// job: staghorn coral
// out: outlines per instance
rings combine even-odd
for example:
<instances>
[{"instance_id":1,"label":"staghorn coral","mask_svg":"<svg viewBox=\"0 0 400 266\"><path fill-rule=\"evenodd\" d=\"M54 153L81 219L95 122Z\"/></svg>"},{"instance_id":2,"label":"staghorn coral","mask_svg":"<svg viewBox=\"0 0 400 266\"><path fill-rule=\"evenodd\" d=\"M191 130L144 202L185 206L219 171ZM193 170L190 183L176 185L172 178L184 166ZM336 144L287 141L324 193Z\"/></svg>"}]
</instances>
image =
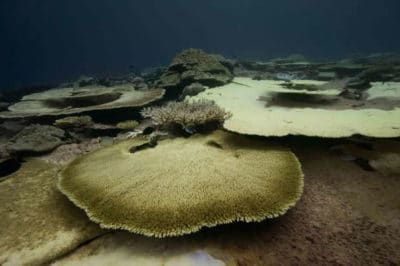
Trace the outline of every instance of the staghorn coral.
<instances>
[{"instance_id":1,"label":"staghorn coral","mask_svg":"<svg viewBox=\"0 0 400 266\"><path fill-rule=\"evenodd\" d=\"M212 101L202 99L197 101L169 102L165 106L157 107L151 107L145 108L141 111L141 115L146 118L151 118L155 124L164 127L168 127L172 125L179 125L183 128L195 127L208 124L221 124L230 117L230 113L221 108Z\"/></svg>"}]
</instances>

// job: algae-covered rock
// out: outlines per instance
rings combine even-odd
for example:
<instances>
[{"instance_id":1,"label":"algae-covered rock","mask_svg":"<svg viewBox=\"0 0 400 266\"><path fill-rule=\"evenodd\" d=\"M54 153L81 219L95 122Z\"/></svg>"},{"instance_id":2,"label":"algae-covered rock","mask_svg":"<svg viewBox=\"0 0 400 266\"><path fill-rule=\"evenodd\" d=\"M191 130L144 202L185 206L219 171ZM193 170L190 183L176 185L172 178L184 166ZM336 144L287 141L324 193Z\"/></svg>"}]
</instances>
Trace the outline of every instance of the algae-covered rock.
<instances>
[{"instance_id":1,"label":"algae-covered rock","mask_svg":"<svg viewBox=\"0 0 400 266\"><path fill-rule=\"evenodd\" d=\"M360 73L368 68L368 66L361 64L357 64L346 62L347 63L342 63L338 63L328 64L320 66L318 69L322 72L334 72L340 77L351 77Z\"/></svg>"},{"instance_id":2,"label":"algae-covered rock","mask_svg":"<svg viewBox=\"0 0 400 266\"><path fill-rule=\"evenodd\" d=\"M160 87L173 90L179 93L184 87L193 83L197 82L205 86L212 87L223 85L230 82L233 78L232 73L213 56L208 54L201 50L197 49L189 49L183 51L175 57L168 68L160 78L158 85Z\"/></svg>"},{"instance_id":3,"label":"algae-covered rock","mask_svg":"<svg viewBox=\"0 0 400 266\"><path fill-rule=\"evenodd\" d=\"M89 116L71 116L59 119L58 119L54 122L54 126L61 128L84 128L93 125L93 121L91 117Z\"/></svg>"},{"instance_id":4,"label":"algae-covered rock","mask_svg":"<svg viewBox=\"0 0 400 266\"><path fill-rule=\"evenodd\" d=\"M56 189L57 174L60 170L58 166L39 160L28 160L18 171L10 175L8 179L0 183L0 264L5 265L46 265L52 260L71 251L81 244L103 233L97 225L89 221L83 212L68 201L69 200Z\"/></svg>"},{"instance_id":5,"label":"algae-covered rock","mask_svg":"<svg viewBox=\"0 0 400 266\"><path fill-rule=\"evenodd\" d=\"M136 128L139 124L140 123L135 120L128 120L126 121L120 122L115 126L119 129L124 130L132 130Z\"/></svg>"},{"instance_id":6,"label":"algae-covered rock","mask_svg":"<svg viewBox=\"0 0 400 266\"><path fill-rule=\"evenodd\" d=\"M271 62L273 62L275 64L290 64L301 63L305 64L309 62L308 61L307 59L304 55L298 54L292 54L285 57L277 58L272 59Z\"/></svg>"},{"instance_id":7,"label":"algae-covered rock","mask_svg":"<svg viewBox=\"0 0 400 266\"><path fill-rule=\"evenodd\" d=\"M185 87L183 90L180 98L183 99L187 96L194 96L200 93L201 92L206 90L206 87L201 84L196 82L197 83L193 83Z\"/></svg>"},{"instance_id":8,"label":"algae-covered rock","mask_svg":"<svg viewBox=\"0 0 400 266\"><path fill-rule=\"evenodd\" d=\"M221 131L217 131L208 136L196 135L189 138L181 138L160 141L155 148L130 153L131 147L143 144L144 140L127 140L91 153L76 160L60 173L59 189L72 201L87 212L88 216L105 228L123 229L149 236L161 237L183 235L198 231L202 228L238 221L252 222L280 216L296 204L302 193L303 185L303 176L299 161L291 151L264 140L256 140Z\"/></svg>"},{"instance_id":9,"label":"algae-covered rock","mask_svg":"<svg viewBox=\"0 0 400 266\"><path fill-rule=\"evenodd\" d=\"M91 111L106 110L122 108L127 108L140 107L159 99L163 97L164 93L164 89L140 90L136 90L132 84L124 84L110 87L100 86L88 86L75 88L71 87L51 89L46 91L30 94L25 96L18 102L12 105L8 108L9 112L0 112L0 117L5 118L27 117L48 116L62 116L87 112Z\"/></svg>"},{"instance_id":10,"label":"algae-covered rock","mask_svg":"<svg viewBox=\"0 0 400 266\"><path fill-rule=\"evenodd\" d=\"M341 154L354 160L358 159L367 163L370 168L386 176L400 176L400 142L395 140L376 140L369 144L368 148L352 144L340 145L333 148L335 150L340 151Z\"/></svg>"},{"instance_id":11,"label":"algae-covered rock","mask_svg":"<svg viewBox=\"0 0 400 266\"><path fill-rule=\"evenodd\" d=\"M98 84L99 82L96 78L87 76L82 75L84 76L79 77L79 79L74 83L75 87L79 87L92 86Z\"/></svg>"},{"instance_id":12,"label":"algae-covered rock","mask_svg":"<svg viewBox=\"0 0 400 266\"><path fill-rule=\"evenodd\" d=\"M66 138L65 131L59 128L51 126L45 125L34 124L26 127L15 136L7 145L7 149L12 153L24 154L26 153L30 154L35 153L43 153L48 152L52 150L65 143Z\"/></svg>"},{"instance_id":13,"label":"algae-covered rock","mask_svg":"<svg viewBox=\"0 0 400 266\"><path fill-rule=\"evenodd\" d=\"M332 80L337 78L337 76L336 72L319 72L317 78L320 80L328 80L326 81Z\"/></svg>"}]
</instances>

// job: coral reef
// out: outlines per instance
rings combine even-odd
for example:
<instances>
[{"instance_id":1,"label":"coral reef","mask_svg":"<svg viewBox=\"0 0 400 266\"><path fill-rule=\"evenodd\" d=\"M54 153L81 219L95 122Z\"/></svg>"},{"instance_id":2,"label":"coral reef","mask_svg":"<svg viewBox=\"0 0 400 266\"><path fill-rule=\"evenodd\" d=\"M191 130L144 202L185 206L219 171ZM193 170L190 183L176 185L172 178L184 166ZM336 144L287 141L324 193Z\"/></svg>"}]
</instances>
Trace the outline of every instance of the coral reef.
<instances>
[{"instance_id":1,"label":"coral reef","mask_svg":"<svg viewBox=\"0 0 400 266\"><path fill-rule=\"evenodd\" d=\"M65 131L59 128L51 126L45 125L34 124L26 127L21 131L7 144L6 148L10 153L25 154L43 153L51 151L63 144L64 144L67 138Z\"/></svg>"},{"instance_id":2,"label":"coral reef","mask_svg":"<svg viewBox=\"0 0 400 266\"><path fill-rule=\"evenodd\" d=\"M362 145L356 145L356 143L351 143L338 145L331 148L335 151L339 152L343 156L347 156L344 158L350 158L347 160L352 160L357 162L365 162L369 165L366 166L371 169L369 170L374 170L386 176L396 176L400 175L400 142L395 140L374 140L376 141L371 141Z\"/></svg>"},{"instance_id":3,"label":"coral reef","mask_svg":"<svg viewBox=\"0 0 400 266\"><path fill-rule=\"evenodd\" d=\"M302 193L303 185L303 176L299 161L291 151L269 142L256 140L220 131L216 131L208 136L196 135L189 138L180 138L160 141L156 148L130 153L131 147L143 144L145 140L136 139L121 142L115 145L95 151L76 160L63 170L60 175L59 188L75 204L85 210L90 218L105 228L123 229L150 236L161 237L183 235L198 231L202 228L238 221L252 222L280 216L296 204Z\"/></svg>"},{"instance_id":4,"label":"coral reef","mask_svg":"<svg viewBox=\"0 0 400 266\"><path fill-rule=\"evenodd\" d=\"M10 106L8 112L0 112L0 117L5 118L31 117L46 116L62 116L100 110L106 110L124 108L142 107L151 102L161 99L164 94L164 89L140 90L136 90L132 84L125 84L111 87L99 86L95 86L58 88L45 91L24 96L20 101Z\"/></svg>"},{"instance_id":5,"label":"coral reef","mask_svg":"<svg viewBox=\"0 0 400 266\"><path fill-rule=\"evenodd\" d=\"M169 102L165 106L144 108L141 112L143 117L152 119L156 125L167 128L170 126L179 125L185 129L194 128L198 126L210 124L221 124L230 117L230 114L226 112L212 101L206 100L200 100L198 101Z\"/></svg>"},{"instance_id":6,"label":"coral reef","mask_svg":"<svg viewBox=\"0 0 400 266\"><path fill-rule=\"evenodd\" d=\"M102 141L98 138L96 139L86 140L79 143L75 143L63 145L60 146L50 153L39 157L43 160L54 164L65 165L71 162L75 159L91 151L98 149L102 147Z\"/></svg>"},{"instance_id":7,"label":"coral reef","mask_svg":"<svg viewBox=\"0 0 400 266\"><path fill-rule=\"evenodd\" d=\"M55 121L53 124L54 126L67 129L68 128L85 128L92 125L94 123L91 117L86 115L87 116L71 116L55 120Z\"/></svg>"},{"instance_id":8,"label":"coral reef","mask_svg":"<svg viewBox=\"0 0 400 266\"><path fill-rule=\"evenodd\" d=\"M120 122L115 126L119 129L124 130L126 131L127 130L132 130L136 128L139 124L140 123L135 120L128 120L126 121Z\"/></svg>"},{"instance_id":9,"label":"coral reef","mask_svg":"<svg viewBox=\"0 0 400 266\"><path fill-rule=\"evenodd\" d=\"M180 97L180 101L181 100L185 99L186 96L194 96L206 90L206 87L201 84L196 82L189 85L184 88Z\"/></svg>"},{"instance_id":10,"label":"coral reef","mask_svg":"<svg viewBox=\"0 0 400 266\"><path fill-rule=\"evenodd\" d=\"M338 96L340 90L330 88L316 91L304 90L296 90L284 88L281 81L255 81L248 78L236 78L233 83L204 92L190 99L196 100L205 99L213 101L228 112L232 113L232 117L225 121L224 126L227 130L244 134L267 136L301 135L338 138L351 136L357 134L373 137L400 137L400 110L399 106L400 94L400 84L395 82L379 83L371 83L371 88L366 91L369 96L365 101L352 101L344 99L335 102L327 101L327 105L323 107L310 105L299 108L295 106L270 105L269 99L277 93L295 93L325 96ZM322 85L322 81L309 81L303 80L295 83Z\"/></svg>"},{"instance_id":11,"label":"coral reef","mask_svg":"<svg viewBox=\"0 0 400 266\"><path fill-rule=\"evenodd\" d=\"M199 83L205 86L212 87L223 85L229 83L233 78L232 73L212 55L210 55L199 49L188 49L183 51L175 57L170 65L160 78L156 86L167 89L167 92L173 90L175 94L179 94L183 88L193 83Z\"/></svg>"},{"instance_id":12,"label":"coral reef","mask_svg":"<svg viewBox=\"0 0 400 266\"><path fill-rule=\"evenodd\" d=\"M57 189L57 174L60 170L58 166L35 159L24 163L20 170L10 175L8 179L0 183L0 236L0 265L47 265L52 260L75 249L79 244L103 234L102 230L88 219L83 212L66 199Z\"/></svg>"}]
</instances>

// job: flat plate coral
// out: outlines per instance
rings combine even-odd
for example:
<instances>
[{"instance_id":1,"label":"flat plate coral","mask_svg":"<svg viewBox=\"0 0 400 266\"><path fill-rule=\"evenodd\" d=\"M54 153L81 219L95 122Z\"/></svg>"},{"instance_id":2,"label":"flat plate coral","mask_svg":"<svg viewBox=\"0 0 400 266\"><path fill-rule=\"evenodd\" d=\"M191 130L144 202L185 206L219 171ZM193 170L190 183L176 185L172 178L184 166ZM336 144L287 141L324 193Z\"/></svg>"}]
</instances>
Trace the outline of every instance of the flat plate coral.
<instances>
[{"instance_id":1,"label":"flat plate coral","mask_svg":"<svg viewBox=\"0 0 400 266\"><path fill-rule=\"evenodd\" d=\"M57 174L60 170L59 166L36 159L28 159L18 171L10 175L7 180L0 183L0 237L0 265L46 265L52 260L71 251L81 244L104 233L99 226L89 220L82 211L69 202L57 189Z\"/></svg>"},{"instance_id":2,"label":"flat plate coral","mask_svg":"<svg viewBox=\"0 0 400 266\"><path fill-rule=\"evenodd\" d=\"M257 140L221 131L217 131L208 136L196 135L188 139L182 138L161 141L156 148L142 150L133 154L128 152L131 147L144 142L139 140L130 140L93 152L74 161L60 174L59 188L71 200L86 211L90 218L106 228L123 229L150 236L161 237L182 235L197 231L203 228L236 221L260 221L266 218L272 218L282 215L297 202L302 193L303 185L303 176L300 165L295 155L289 150L265 141Z\"/></svg>"},{"instance_id":3,"label":"flat plate coral","mask_svg":"<svg viewBox=\"0 0 400 266\"><path fill-rule=\"evenodd\" d=\"M136 107L140 107L163 97L164 93L164 89L140 90L136 90L132 85L126 84L111 87L95 86L90 86L78 88L58 88L45 91L24 96L21 101L9 107L9 111L4 112L0 112L0 118L7 118L30 117L41 116L51 116L77 114L90 111L115 109L119 108Z\"/></svg>"},{"instance_id":4,"label":"flat plate coral","mask_svg":"<svg viewBox=\"0 0 400 266\"><path fill-rule=\"evenodd\" d=\"M302 135L324 137L345 137L357 134L374 137L400 137L400 83L393 82L381 83L372 83L372 87L366 91L368 98L362 101L353 101L339 97L332 97L332 90L325 90L309 92L305 91L302 97L299 97L300 91L288 93L288 89L282 87L282 82L271 80L257 81L246 78L236 78L233 83L220 87L204 91L191 99L206 99L215 101L219 106L232 114L231 118L225 121L224 126L227 130L244 134L266 136ZM320 85L324 83L319 81L293 81L297 83L302 83ZM338 95L341 90L337 90Z\"/></svg>"}]
</instances>

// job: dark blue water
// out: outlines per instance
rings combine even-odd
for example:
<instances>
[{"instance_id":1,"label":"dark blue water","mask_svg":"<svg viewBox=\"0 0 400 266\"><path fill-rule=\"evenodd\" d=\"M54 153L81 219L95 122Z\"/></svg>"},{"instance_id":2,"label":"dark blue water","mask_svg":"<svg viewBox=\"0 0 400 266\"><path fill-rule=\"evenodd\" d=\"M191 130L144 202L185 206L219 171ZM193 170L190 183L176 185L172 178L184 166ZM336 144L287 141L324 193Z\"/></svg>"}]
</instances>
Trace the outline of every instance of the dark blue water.
<instances>
[{"instance_id":1,"label":"dark blue water","mask_svg":"<svg viewBox=\"0 0 400 266\"><path fill-rule=\"evenodd\" d=\"M149 66L167 64L175 53L184 48L194 47L236 58L264 58L299 53L316 58L333 58L380 52L398 52L400 48L400 0L274 0L142 0L1 0L0 5L0 89L9 89L34 84L54 83L76 78L81 75L113 75Z\"/></svg>"}]
</instances>

